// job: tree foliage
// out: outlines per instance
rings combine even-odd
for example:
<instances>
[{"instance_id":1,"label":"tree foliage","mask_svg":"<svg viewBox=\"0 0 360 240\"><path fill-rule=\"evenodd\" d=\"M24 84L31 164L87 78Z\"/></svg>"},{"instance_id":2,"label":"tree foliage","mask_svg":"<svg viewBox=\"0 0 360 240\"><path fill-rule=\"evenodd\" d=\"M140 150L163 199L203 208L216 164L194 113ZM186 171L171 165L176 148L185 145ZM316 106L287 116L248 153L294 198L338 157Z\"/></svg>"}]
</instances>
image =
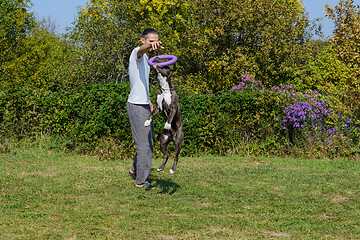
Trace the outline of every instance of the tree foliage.
<instances>
[{"instance_id":1,"label":"tree foliage","mask_svg":"<svg viewBox=\"0 0 360 240\"><path fill-rule=\"evenodd\" d=\"M195 85L203 83L211 85L214 91L225 89L230 85L236 83L244 73L248 73L262 81L267 85L280 84L286 81L292 81L295 77L294 73L303 61L302 53L304 44L307 40L306 29L309 25L304 9L298 1L272 1L268 0L254 1L240 1L236 0L224 1L203 0L197 2L196 10L199 14L194 14L196 20L194 26L188 30L193 43L188 45L187 51L196 62L193 66L198 67L193 72L198 74L200 79Z\"/></svg>"},{"instance_id":2,"label":"tree foliage","mask_svg":"<svg viewBox=\"0 0 360 240\"><path fill-rule=\"evenodd\" d=\"M66 63L71 53L68 43L45 26L46 22L42 21L37 22L28 8L31 3L27 0L22 0L18 1L2 1L1 4L0 35L1 64L0 67L0 84L1 88L14 88L22 86L27 86L33 88L42 88L55 90L61 88L67 84L63 82L62 73L66 70L63 63Z\"/></svg>"},{"instance_id":3,"label":"tree foliage","mask_svg":"<svg viewBox=\"0 0 360 240\"><path fill-rule=\"evenodd\" d=\"M64 70L65 70L64 65L70 53L70 50L66 42L63 41L60 37L41 28L34 28L24 40L24 45L22 54L12 60L7 62L4 66L9 74L6 77L6 83L10 86L28 86L34 88L42 88L54 90L60 89L66 85L61 77Z\"/></svg>"},{"instance_id":4,"label":"tree foliage","mask_svg":"<svg viewBox=\"0 0 360 240\"><path fill-rule=\"evenodd\" d=\"M78 76L80 76L85 83L89 83L107 80L117 81L123 81L127 80L128 59L133 48L140 44L141 31L148 27L154 27L161 33L161 37L167 48L168 53L179 55L181 51L177 50L176 44L180 43L180 34L177 29L184 21L179 9L186 9L187 4L183 1L163 0L159 1L143 0L127 1L105 0L89 1L79 12L74 28L68 33L68 38L78 50L79 57L73 61L79 66L76 70Z\"/></svg>"},{"instance_id":5,"label":"tree foliage","mask_svg":"<svg viewBox=\"0 0 360 240\"><path fill-rule=\"evenodd\" d=\"M355 5L353 0L341 0L334 8L330 8L329 5L326 5L327 16L334 22L335 26L335 30L332 38L335 48L335 52L338 58L350 71L350 75L352 75L352 81L350 84L350 88L355 89L360 89L360 5Z\"/></svg>"},{"instance_id":6,"label":"tree foliage","mask_svg":"<svg viewBox=\"0 0 360 240\"><path fill-rule=\"evenodd\" d=\"M124 75L126 58L129 54L130 47L136 45L134 37L137 33L136 22L134 18L134 1L117 1L113 0L105 1L94 1L92 0L79 11L75 26L68 36L73 45L77 48L78 57L74 60L78 67L72 70L77 73L75 77L79 78L86 83L110 79L118 81L126 80Z\"/></svg>"},{"instance_id":7,"label":"tree foliage","mask_svg":"<svg viewBox=\"0 0 360 240\"><path fill-rule=\"evenodd\" d=\"M32 14L28 12L29 0L1 0L0 7L0 81L3 82L5 77L11 74L4 65L9 61L11 61L24 53L24 49L25 45L24 40L26 37L27 32L33 28L35 22Z\"/></svg>"},{"instance_id":8,"label":"tree foliage","mask_svg":"<svg viewBox=\"0 0 360 240\"><path fill-rule=\"evenodd\" d=\"M308 65L306 65L308 74L305 78L302 86L311 89L315 89L323 91L352 90L353 89L352 84L354 80L354 75L351 68L350 68L343 62L339 59L335 51L335 48L332 44L323 48L320 53L315 56L310 56Z\"/></svg>"},{"instance_id":9,"label":"tree foliage","mask_svg":"<svg viewBox=\"0 0 360 240\"><path fill-rule=\"evenodd\" d=\"M16 40L22 38L17 55L6 60L2 67L3 76L2 81L8 85L21 84L52 89L84 85L102 81L113 81L118 82L127 80L128 59L132 49L140 44L140 35L144 28L152 27L158 30L165 49L155 54L172 54L178 56L178 61L175 66L177 73L177 85L200 92L212 93L229 88L238 82L242 74L250 74L268 85L273 85L296 81L299 74L297 70L306 60L307 29L309 22L304 9L298 1L290 0L279 0L275 1L265 0L258 1L232 0L225 1L203 0L198 1L182 0L135 0L131 1L105 0L91 0L79 10L74 26L63 39L44 28L38 27L25 7L28 1L22 0L18 8L11 8L15 17L17 9L27 15L30 21L18 22L23 28L16 36ZM7 37L9 44L15 42ZM10 47L6 47L8 52L13 52Z\"/></svg>"},{"instance_id":10,"label":"tree foliage","mask_svg":"<svg viewBox=\"0 0 360 240\"><path fill-rule=\"evenodd\" d=\"M130 52L139 42L141 31L147 27L154 27L159 31L166 50L156 54L170 54L177 55L179 60L176 66L179 72L179 82L183 85L195 89L213 92L228 88L239 80L242 73L250 73L260 79L267 84L282 83L296 78L295 71L303 61L303 46L307 39L306 29L310 25L304 9L298 1L290 0L282 0L274 1L266 0L256 1L232 0L224 1L202 0L198 1L180 0L142 0L126 1L104 0L92 0L81 10L69 38L75 45L80 47L80 57L76 62L79 66L78 72L86 82L100 81L112 79L118 81L126 80L128 59Z\"/></svg>"}]
</instances>

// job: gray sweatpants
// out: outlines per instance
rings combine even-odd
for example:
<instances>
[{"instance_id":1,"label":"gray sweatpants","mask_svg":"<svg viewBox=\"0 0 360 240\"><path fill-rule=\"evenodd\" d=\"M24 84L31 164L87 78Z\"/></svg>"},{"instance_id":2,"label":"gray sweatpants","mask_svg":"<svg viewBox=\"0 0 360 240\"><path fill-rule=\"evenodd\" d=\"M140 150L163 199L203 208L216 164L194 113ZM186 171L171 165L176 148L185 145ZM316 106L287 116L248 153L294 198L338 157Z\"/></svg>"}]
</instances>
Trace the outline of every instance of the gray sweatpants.
<instances>
[{"instance_id":1,"label":"gray sweatpants","mask_svg":"<svg viewBox=\"0 0 360 240\"><path fill-rule=\"evenodd\" d=\"M145 127L144 124L150 112L150 105L142 105L134 104L127 102L127 112L130 122L132 133L136 148L136 152L133 163L131 169L136 172L136 184L142 184L146 183L150 174L152 161L153 151L154 125L151 123L150 127Z\"/></svg>"}]
</instances>

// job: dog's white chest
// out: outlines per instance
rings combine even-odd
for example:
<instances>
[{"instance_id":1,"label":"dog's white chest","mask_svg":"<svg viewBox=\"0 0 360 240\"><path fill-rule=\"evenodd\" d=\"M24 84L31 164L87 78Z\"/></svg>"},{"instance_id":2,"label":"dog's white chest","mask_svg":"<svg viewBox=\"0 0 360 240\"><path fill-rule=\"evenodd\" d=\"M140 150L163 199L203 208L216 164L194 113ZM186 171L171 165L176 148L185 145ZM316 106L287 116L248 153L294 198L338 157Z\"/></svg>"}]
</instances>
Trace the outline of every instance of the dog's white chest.
<instances>
[{"instance_id":1,"label":"dog's white chest","mask_svg":"<svg viewBox=\"0 0 360 240\"><path fill-rule=\"evenodd\" d=\"M157 96L157 103L161 111L162 109L163 111L163 107L162 104L164 99L168 106L169 105L171 104L171 94L169 85L167 81L166 82L166 77L162 76L159 72L158 77L160 85L161 89L162 87L163 92Z\"/></svg>"},{"instance_id":2,"label":"dog's white chest","mask_svg":"<svg viewBox=\"0 0 360 240\"><path fill-rule=\"evenodd\" d=\"M161 111L162 109L163 111L163 107L162 104L164 99L168 106L169 105L171 104L171 95L170 91L168 92L163 92L163 93L158 95L157 98L157 103Z\"/></svg>"}]
</instances>

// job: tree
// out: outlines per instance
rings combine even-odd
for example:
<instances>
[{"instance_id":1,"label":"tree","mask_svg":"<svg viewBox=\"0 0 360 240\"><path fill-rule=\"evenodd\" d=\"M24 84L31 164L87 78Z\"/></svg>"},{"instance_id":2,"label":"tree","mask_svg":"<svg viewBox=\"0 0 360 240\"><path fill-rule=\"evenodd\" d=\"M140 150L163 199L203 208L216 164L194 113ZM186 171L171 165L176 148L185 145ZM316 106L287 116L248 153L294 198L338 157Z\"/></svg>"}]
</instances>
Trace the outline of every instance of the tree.
<instances>
[{"instance_id":1,"label":"tree","mask_svg":"<svg viewBox=\"0 0 360 240\"><path fill-rule=\"evenodd\" d=\"M327 16L335 23L335 28L332 40L335 46L335 52L339 60L349 68L354 75L353 80L350 85L352 89L360 90L360 10L360 5L355 5L353 0L341 0L338 5L334 6L336 7L331 9L327 3L326 8Z\"/></svg>"},{"instance_id":2,"label":"tree","mask_svg":"<svg viewBox=\"0 0 360 240\"><path fill-rule=\"evenodd\" d=\"M341 90L352 90L353 88L352 84L354 80L354 75L351 68L350 68L344 63L339 59L335 51L335 46L332 44L324 47L323 48L320 53L315 56L310 56L308 65L306 65L306 70L308 73L305 78L302 86L306 88L311 89L330 92L335 92Z\"/></svg>"},{"instance_id":3,"label":"tree","mask_svg":"<svg viewBox=\"0 0 360 240\"><path fill-rule=\"evenodd\" d=\"M23 54L22 54L13 60L8 62L7 67L8 71L12 73L11 77L12 81L18 85L27 86L34 88L41 88L56 91L60 89L68 88L75 85L72 83L67 81L68 79L63 77L68 75L67 63L72 55L72 50L67 42L59 36L54 33L48 31L46 27L40 25L32 30L28 35L24 41Z\"/></svg>"},{"instance_id":4,"label":"tree","mask_svg":"<svg viewBox=\"0 0 360 240\"><path fill-rule=\"evenodd\" d=\"M104 0L92 0L80 11L74 27L69 34L69 38L78 49L80 56L72 65L77 65L78 78L88 83L107 80L118 81L123 81L127 79L127 70L128 58L132 50L138 43L142 30L147 27L153 27L159 30L161 38L165 44L166 49L156 54L170 54L177 55L179 60L175 66L178 72L178 84L198 91L213 92L229 88L238 81L244 73L250 74L268 85L284 83L296 79L297 70L306 60L304 46L308 39L307 30L309 22L304 9L298 1L292 0L253 0L249 1L241 0L201 0L197 1L183 0L142 0L126 1Z\"/></svg>"},{"instance_id":5,"label":"tree","mask_svg":"<svg viewBox=\"0 0 360 240\"><path fill-rule=\"evenodd\" d=\"M30 5L29 1L22 0L20 1L1 1L1 8L2 18L0 18L0 47L1 51L0 80L0 85L1 89L10 88L15 88L19 86L25 86L33 88L53 89L51 90L61 89L70 84L63 76L67 73L66 64L73 53L67 42L59 36L54 33L54 29L51 24L47 20L36 21L32 14L27 7Z\"/></svg>"},{"instance_id":6,"label":"tree","mask_svg":"<svg viewBox=\"0 0 360 240\"><path fill-rule=\"evenodd\" d=\"M141 32L148 27L154 27L159 31L168 51L175 55L179 55L180 53L175 46L180 42L180 34L177 30L184 21L179 9L186 7L186 1L162 0L158 1L144 0L125 1L109 0L92 1L80 9L74 26L68 34L68 38L78 50L79 58L74 59L74 63L78 66L76 70L78 80L87 83L99 81L114 81L118 82L127 80L128 59L132 49L140 43Z\"/></svg>"},{"instance_id":7,"label":"tree","mask_svg":"<svg viewBox=\"0 0 360 240\"><path fill-rule=\"evenodd\" d=\"M28 12L28 8L30 4L29 0L1 0L0 7L0 79L1 85L6 85L7 77L10 73L7 70L5 66L7 62L12 60L19 56L23 53L24 45L24 39L26 38L26 34L34 27L35 22L34 18L32 14Z\"/></svg>"},{"instance_id":8,"label":"tree","mask_svg":"<svg viewBox=\"0 0 360 240\"><path fill-rule=\"evenodd\" d=\"M193 44L189 46L189 52L193 52L191 59L197 59L198 72L202 72L200 82L205 82L215 87L213 91L228 89L230 85L238 82L242 74L247 73L260 80L267 85L279 84L295 80L295 70L304 62L303 52L304 46L308 38L306 30L309 24L304 8L296 1L272 1L268 0L254 1L243 1L233 0L225 1L203 0L197 2L196 26L191 29L191 36L196 39Z\"/></svg>"},{"instance_id":9,"label":"tree","mask_svg":"<svg viewBox=\"0 0 360 240\"><path fill-rule=\"evenodd\" d=\"M136 21L136 14L134 1L124 1L106 0L102 1L91 1L80 10L76 21L74 27L67 36L77 50L78 58L74 60L78 67L74 71L78 73L75 77L80 81L87 83L108 80L121 81L125 80L127 63L126 59L130 54L131 49L137 44L138 29Z\"/></svg>"}]
</instances>

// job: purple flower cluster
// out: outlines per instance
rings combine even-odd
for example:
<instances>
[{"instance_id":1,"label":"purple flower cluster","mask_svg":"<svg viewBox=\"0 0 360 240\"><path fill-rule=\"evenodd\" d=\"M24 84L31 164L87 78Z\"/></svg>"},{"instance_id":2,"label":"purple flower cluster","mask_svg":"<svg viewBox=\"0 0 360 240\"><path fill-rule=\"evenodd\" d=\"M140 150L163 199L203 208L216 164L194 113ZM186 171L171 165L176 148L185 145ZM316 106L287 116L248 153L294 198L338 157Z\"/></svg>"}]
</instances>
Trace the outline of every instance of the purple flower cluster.
<instances>
[{"instance_id":1,"label":"purple flower cluster","mask_svg":"<svg viewBox=\"0 0 360 240\"><path fill-rule=\"evenodd\" d=\"M308 130L321 132L332 133L335 131L329 131L330 129L325 130L326 128L326 117L330 116L331 112L324 101L318 101L319 93L314 90L310 95L305 93L306 100L298 100L297 96L294 99L294 103L288 106L285 111L285 116L282 122L282 128L284 129L289 126L293 127L295 130L301 128L305 128Z\"/></svg>"},{"instance_id":2,"label":"purple flower cluster","mask_svg":"<svg viewBox=\"0 0 360 240\"><path fill-rule=\"evenodd\" d=\"M311 107L309 103L301 101L296 103L292 104L289 105L286 110L286 115L283 121L282 122L282 128L285 129L287 125L291 125L295 128L303 128L303 123L306 119L308 112L311 111Z\"/></svg>"},{"instance_id":3,"label":"purple flower cluster","mask_svg":"<svg viewBox=\"0 0 360 240\"><path fill-rule=\"evenodd\" d=\"M255 80L248 75L246 74L241 76L243 81L238 85L231 88L233 90L237 89L241 89L248 88L258 90L265 90L265 88L263 84L259 81Z\"/></svg>"}]
</instances>

